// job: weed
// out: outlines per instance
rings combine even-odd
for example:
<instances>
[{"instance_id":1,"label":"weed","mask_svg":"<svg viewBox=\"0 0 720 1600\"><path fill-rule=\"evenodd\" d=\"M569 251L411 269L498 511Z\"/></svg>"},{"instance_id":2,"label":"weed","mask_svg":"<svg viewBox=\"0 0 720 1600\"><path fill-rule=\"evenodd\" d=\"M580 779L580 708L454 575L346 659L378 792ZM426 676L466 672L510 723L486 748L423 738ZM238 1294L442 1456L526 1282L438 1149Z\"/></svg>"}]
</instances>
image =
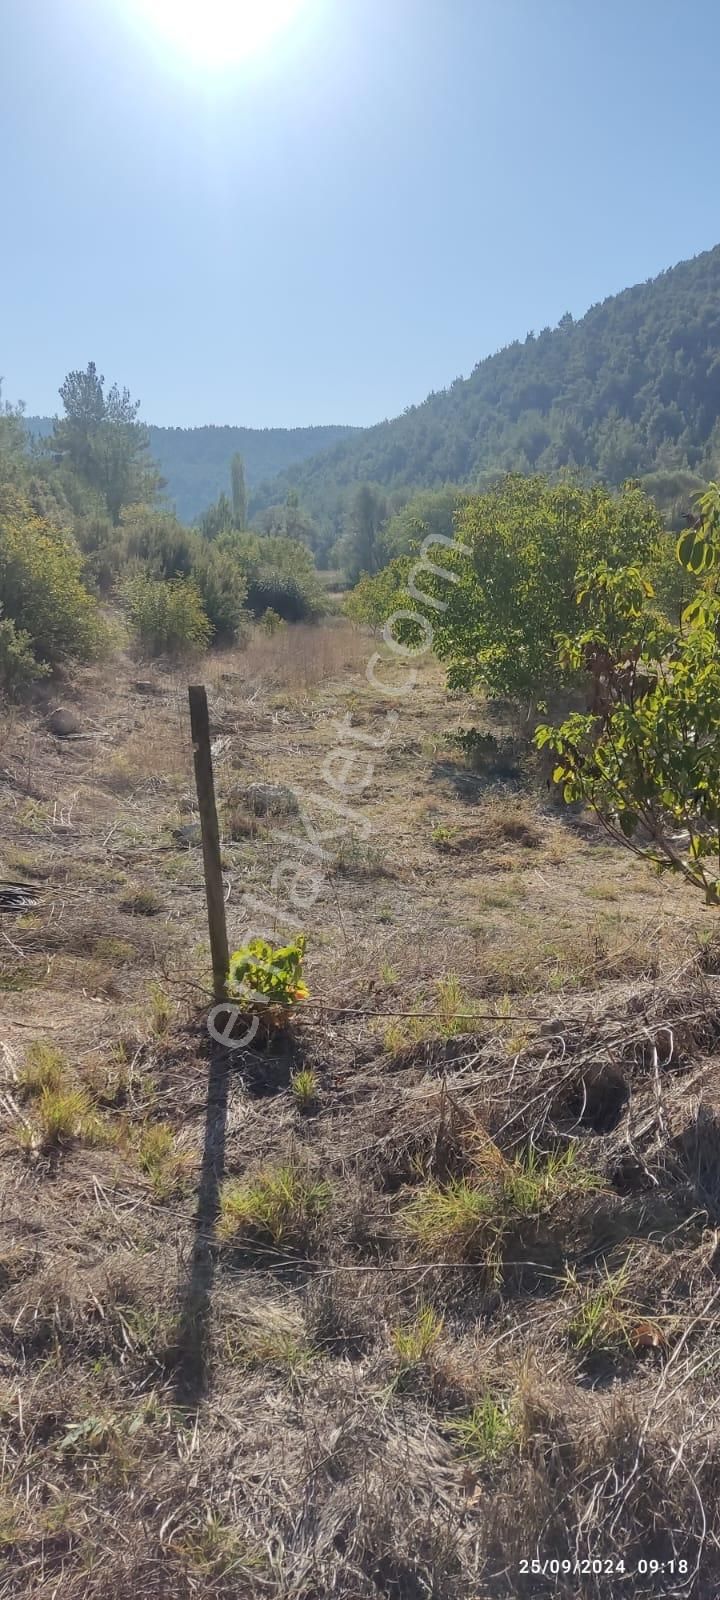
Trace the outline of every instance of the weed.
<instances>
[{"instance_id":1,"label":"weed","mask_svg":"<svg viewBox=\"0 0 720 1600\"><path fill-rule=\"evenodd\" d=\"M111 936L105 935L98 938L93 945L93 956L100 961L107 961L120 966L131 964L136 960L137 954L136 948L128 941Z\"/></svg>"},{"instance_id":2,"label":"weed","mask_svg":"<svg viewBox=\"0 0 720 1600\"><path fill-rule=\"evenodd\" d=\"M431 841L434 846L441 850L452 849L457 836L457 829L440 824L436 824L431 831Z\"/></svg>"},{"instance_id":3,"label":"weed","mask_svg":"<svg viewBox=\"0 0 720 1600\"><path fill-rule=\"evenodd\" d=\"M163 903L159 895L149 886L133 888L120 903L121 910L134 915L151 916L159 914L163 909Z\"/></svg>"},{"instance_id":4,"label":"weed","mask_svg":"<svg viewBox=\"0 0 720 1600\"><path fill-rule=\"evenodd\" d=\"M410 1323L393 1328L390 1334L391 1342L403 1368L411 1367L424 1360L436 1344L443 1330L444 1319L436 1313L432 1306L424 1305Z\"/></svg>"},{"instance_id":5,"label":"weed","mask_svg":"<svg viewBox=\"0 0 720 1600\"><path fill-rule=\"evenodd\" d=\"M153 1035L159 1038L167 1037L174 1012L173 1002L167 993L160 984L153 982L150 987L150 1029Z\"/></svg>"},{"instance_id":6,"label":"weed","mask_svg":"<svg viewBox=\"0 0 720 1600\"><path fill-rule=\"evenodd\" d=\"M61 1051L49 1042L42 1040L35 1040L29 1045L26 1055L26 1062L19 1075L19 1085L26 1096L33 1098L40 1096L44 1090L58 1091L67 1075L67 1063Z\"/></svg>"},{"instance_id":7,"label":"weed","mask_svg":"<svg viewBox=\"0 0 720 1600\"><path fill-rule=\"evenodd\" d=\"M207 1578L226 1578L239 1568L259 1569L266 1565L266 1559L263 1552L252 1550L241 1536L236 1526L225 1522L215 1512L209 1512L205 1521L196 1528L186 1532L176 1543L176 1549L186 1565L195 1573Z\"/></svg>"},{"instance_id":8,"label":"weed","mask_svg":"<svg viewBox=\"0 0 720 1600\"><path fill-rule=\"evenodd\" d=\"M494 1400L489 1394L477 1405L467 1417L458 1419L449 1419L447 1425L467 1453L484 1461L495 1461L515 1443L518 1437L518 1426L505 1402Z\"/></svg>"},{"instance_id":9,"label":"weed","mask_svg":"<svg viewBox=\"0 0 720 1600\"><path fill-rule=\"evenodd\" d=\"M315 1105L318 1097L318 1084L317 1075L311 1069L305 1068L294 1073L291 1079L291 1087L293 1094L300 1109L305 1110Z\"/></svg>"},{"instance_id":10,"label":"weed","mask_svg":"<svg viewBox=\"0 0 720 1600\"><path fill-rule=\"evenodd\" d=\"M564 1194L596 1186L600 1179L577 1166L574 1147L540 1158L532 1148L526 1157L508 1163L490 1137L480 1128L474 1135L472 1155L478 1173L474 1181L456 1177L444 1186L433 1180L422 1187L404 1211L404 1221L411 1234L430 1255L452 1259L482 1258L487 1266L498 1272L500 1247L507 1232L520 1221L545 1214Z\"/></svg>"},{"instance_id":11,"label":"weed","mask_svg":"<svg viewBox=\"0 0 720 1600\"><path fill-rule=\"evenodd\" d=\"M598 1187L601 1181L597 1175L578 1166L576 1146L570 1146L564 1151L553 1151L541 1158L533 1146L524 1158L518 1158L504 1173L502 1182L503 1196L507 1204L519 1216L540 1215L569 1190L583 1190Z\"/></svg>"},{"instance_id":12,"label":"weed","mask_svg":"<svg viewBox=\"0 0 720 1600\"><path fill-rule=\"evenodd\" d=\"M448 974L437 982L438 1009L440 1014L439 1030L444 1037L450 1037L463 1031L468 1031L471 1026L473 1003L468 1000L456 975Z\"/></svg>"},{"instance_id":13,"label":"weed","mask_svg":"<svg viewBox=\"0 0 720 1600\"><path fill-rule=\"evenodd\" d=\"M218 1236L227 1241L244 1237L259 1243L266 1242L276 1247L302 1245L329 1203L331 1191L327 1182L313 1179L295 1161L261 1171L256 1178L240 1182L230 1181L224 1186L221 1196Z\"/></svg>"},{"instance_id":14,"label":"weed","mask_svg":"<svg viewBox=\"0 0 720 1600\"><path fill-rule=\"evenodd\" d=\"M86 1132L92 1134L95 1128L88 1097L82 1089L62 1087L55 1088L44 1087L35 1108L35 1112L43 1146L47 1148L72 1141Z\"/></svg>"},{"instance_id":15,"label":"weed","mask_svg":"<svg viewBox=\"0 0 720 1600\"><path fill-rule=\"evenodd\" d=\"M422 1188L405 1209L404 1216L405 1225L421 1247L435 1257L462 1258L472 1253L478 1237L486 1241L494 1208L492 1194L463 1179L453 1179L446 1187L433 1181Z\"/></svg>"},{"instance_id":16,"label":"weed","mask_svg":"<svg viewBox=\"0 0 720 1600\"><path fill-rule=\"evenodd\" d=\"M395 969L388 962L381 965L380 973L381 979L386 986L391 987L395 985L398 981L398 975Z\"/></svg>"},{"instance_id":17,"label":"weed","mask_svg":"<svg viewBox=\"0 0 720 1600\"><path fill-rule=\"evenodd\" d=\"M333 865L337 873L344 877L371 878L391 875L387 865L384 852L376 846L363 842L355 832L342 836L334 854Z\"/></svg>"},{"instance_id":18,"label":"weed","mask_svg":"<svg viewBox=\"0 0 720 1600\"><path fill-rule=\"evenodd\" d=\"M189 1152L177 1149L174 1132L167 1123L151 1123L143 1129L140 1139L138 1152L141 1167L148 1177L157 1200L166 1200L181 1187L189 1164Z\"/></svg>"},{"instance_id":19,"label":"weed","mask_svg":"<svg viewBox=\"0 0 720 1600\"><path fill-rule=\"evenodd\" d=\"M251 1370L263 1369L275 1371L293 1382L308 1369L317 1358L318 1353L301 1334L286 1328L242 1330L238 1335L227 1339L227 1353L230 1359Z\"/></svg>"}]
</instances>

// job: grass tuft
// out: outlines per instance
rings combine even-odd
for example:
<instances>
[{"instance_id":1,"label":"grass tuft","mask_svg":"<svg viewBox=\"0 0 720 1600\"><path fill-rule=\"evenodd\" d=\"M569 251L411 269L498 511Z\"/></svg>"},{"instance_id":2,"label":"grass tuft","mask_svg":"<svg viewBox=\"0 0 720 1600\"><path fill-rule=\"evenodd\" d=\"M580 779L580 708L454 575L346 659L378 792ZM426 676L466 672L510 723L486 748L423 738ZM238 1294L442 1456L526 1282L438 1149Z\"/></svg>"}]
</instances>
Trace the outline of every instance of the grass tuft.
<instances>
[{"instance_id":1,"label":"grass tuft","mask_svg":"<svg viewBox=\"0 0 720 1600\"><path fill-rule=\"evenodd\" d=\"M139 1158L141 1166L149 1179L157 1200L166 1200L182 1188L191 1159L188 1151L178 1149L173 1129L166 1123L150 1123L143 1129L139 1144Z\"/></svg>"},{"instance_id":2,"label":"grass tuft","mask_svg":"<svg viewBox=\"0 0 720 1600\"><path fill-rule=\"evenodd\" d=\"M447 1426L457 1439L465 1452L484 1462L495 1461L518 1441L519 1433L518 1426L505 1402L495 1400L489 1394L464 1418L448 1420Z\"/></svg>"},{"instance_id":3,"label":"grass tuft","mask_svg":"<svg viewBox=\"0 0 720 1600\"><path fill-rule=\"evenodd\" d=\"M392 1329L390 1334L391 1342L403 1369L411 1368L425 1359L435 1346L443 1331L444 1319L429 1305L423 1305L412 1321Z\"/></svg>"},{"instance_id":4,"label":"grass tuft","mask_svg":"<svg viewBox=\"0 0 720 1600\"><path fill-rule=\"evenodd\" d=\"M26 1062L19 1074L19 1085L25 1095L30 1098L38 1098L45 1089L58 1092L66 1079L68 1071L68 1065L63 1053L48 1041L36 1040L29 1045L26 1055Z\"/></svg>"},{"instance_id":5,"label":"grass tuft","mask_svg":"<svg viewBox=\"0 0 720 1600\"><path fill-rule=\"evenodd\" d=\"M244 1238L249 1241L293 1248L303 1245L332 1198L330 1187L324 1180L315 1180L294 1161L261 1171L255 1178L240 1182L230 1181L223 1187L217 1235L226 1242Z\"/></svg>"},{"instance_id":6,"label":"grass tuft","mask_svg":"<svg viewBox=\"0 0 720 1600\"><path fill-rule=\"evenodd\" d=\"M318 1081L316 1073L307 1067L296 1072L291 1079L291 1089L300 1110L309 1110L317 1104L318 1096Z\"/></svg>"}]
</instances>

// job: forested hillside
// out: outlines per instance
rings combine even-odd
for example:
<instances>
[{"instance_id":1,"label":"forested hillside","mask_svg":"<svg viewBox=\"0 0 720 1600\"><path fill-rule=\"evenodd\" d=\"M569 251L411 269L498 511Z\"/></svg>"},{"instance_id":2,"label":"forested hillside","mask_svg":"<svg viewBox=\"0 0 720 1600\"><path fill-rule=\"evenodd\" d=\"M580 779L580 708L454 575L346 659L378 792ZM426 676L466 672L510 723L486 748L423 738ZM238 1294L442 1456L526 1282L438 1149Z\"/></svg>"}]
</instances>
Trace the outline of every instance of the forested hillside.
<instances>
[{"instance_id":1,"label":"forested hillside","mask_svg":"<svg viewBox=\"0 0 720 1600\"><path fill-rule=\"evenodd\" d=\"M330 520L351 485L368 480L392 489L430 487L447 482L480 484L484 473L502 470L553 472L573 465L616 485L631 476L656 477L649 485L665 503L692 487L691 474L706 475L715 468L720 445L720 246L596 305L578 322L568 313L556 328L533 332L478 364L468 379L460 379L393 420L383 422L338 443L332 450L290 470L255 494L254 509L282 500L289 486L297 488L302 502L317 519Z\"/></svg>"},{"instance_id":2,"label":"forested hillside","mask_svg":"<svg viewBox=\"0 0 720 1600\"><path fill-rule=\"evenodd\" d=\"M257 429L241 427L212 425L194 428L148 426L150 453L167 485L165 495L181 521L192 522L227 488L231 458L238 452L242 454L247 482L250 489L359 431L345 426L321 426L291 429L275 428ZM52 433L52 418L29 417L24 421L35 438Z\"/></svg>"}]
</instances>

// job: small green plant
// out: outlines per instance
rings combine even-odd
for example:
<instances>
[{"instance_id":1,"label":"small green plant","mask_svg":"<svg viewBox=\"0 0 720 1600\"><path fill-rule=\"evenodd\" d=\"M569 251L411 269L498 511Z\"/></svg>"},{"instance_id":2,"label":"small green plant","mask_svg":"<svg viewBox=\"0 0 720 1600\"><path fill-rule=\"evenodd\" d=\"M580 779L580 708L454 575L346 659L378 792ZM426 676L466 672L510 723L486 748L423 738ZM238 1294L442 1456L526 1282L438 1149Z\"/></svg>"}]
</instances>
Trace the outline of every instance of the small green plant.
<instances>
[{"instance_id":1,"label":"small green plant","mask_svg":"<svg viewBox=\"0 0 720 1600\"><path fill-rule=\"evenodd\" d=\"M429 1305L424 1305L420 1309L414 1319L409 1323L393 1328L390 1335L392 1344L403 1369L414 1366L426 1358L436 1344L442 1333L445 1320Z\"/></svg>"},{"instance_id":2,"label":"small green plant","mask_svg":"<svg viewBox=\"0 0 720 1600\"><path fill-rule=\"evenodd\" d=\"M505 1402L495 1400L488 1394L466 1418L448 1420L447 1426L458 1439L462 1447L467 1453L484 1461L495 1461L515 1443L518 1437L518 1426Z\"/></svg>"},{"instance_id":3,"label":"small green plant","mask_svg":"<svg viewBox=\"0 0 720 1600\"><path fill-rule=\"evenodd\" d=\"M66 1078L68 1069L63 1053L48 1041L36 1040L29 1045L26 1054L26 1062L19 1074L19 1083L22 1090L29 1098L37 1098L47 1089L57 1093Z\"/></svg>"},{"instance_id":4,"label":"small green plant","mask_svg":"<svg viewBox=\"0 0 720 1600\"><path fill-rule=\"evenodd\" d=\"M308 997L309 991L302 974L306 940L299 934L293 942L283 947L275 947L268 941L261 938L254 939L231 956L229 970L230 986L235 995L288 1011L298 1002Z\"/></svg>"},{"instance_id":5,"label":"small green plant","mask_svg":"<svg viewBox=\"0 0 720 1600\"><path fill-rule=\"evenodd\" d=\"M245 1238L253 1242L293 1248L303 1244L329 1203L332 1192L327 1182L315 1179L295 1161L266 1169L253 1178L242 1182L230 1181L224 1187L221 1197L218 1237L226 1241Z\"/></svg>"},{"instance_id":6,"label":"small green plant","mask_svg":"<svg viewBox=\"0 0 720 1600\"><path fill-rule=\"evenodd\" d=\"M601 1181L597 1175L578 1166L576 1146L570 1146L564 1151L553 1151L542 1157L532 1146L524 1158L519 1158L508 1167L503 1176L503 1196L508 1206L517 1214L523 1216L537 1215L548 1209L555 1201L570 1190L585 1190L599 1186Z\"/></svg>"},{"instance_id":7,"label":"small green plant","mask_svg":"<svg viewBox=\"0 0 720 1600\"><path fill-rule=\"evenodd\" d=\"M450 1037L463 1031L468 1031L472 1025L473 1004L466 996L456 975L451 973L437 981L438 1008L440 1015L440 1031L443 1036Z\"/></svg>"},{"instance_id":8,"label":"small green plant","mask_svg":"<svg viewBox=\"0 0 720 1600\"><path fill-rule=\"evenodd\" d=\"M273 637L287 625L277 612L270 606L264 612L259 621L259 626L267 636Z\"/></svg>"},{"instance_id":9,"label":"small green plant","mask_svg":"<svg viewBox=\"0 0 720 1600\"><path fill-rule=\"evenodd\" d=\"M434 846L441 850L447 850L452 848L457 836L457 829L441 824L436 824L431 831L431 841Z\"/></svg>"},{"instance_id":10,"label":"small green plant","mask_svg":"<svg viewBox=\"0 0 720 1600\"><path fill-rule=\"evenodd\" d=\"M154 1194L158 1200L166 1200L182 1186L190 1161L189 1152L178 1149L173 1129L166 1123L147 1124L141 1133L138 1151L140 1164L150 1181Z\"/></svg>"},{"instance_id":11,"label":"small green plant","mask_svg":"<svg viewBox=\"0 0 720 1600\"><path fill-rule=\"evenodd\" d=\"M120 902L120 909L133 915L152 916L159 914L163 908L163 903L159 895L151 887L144 886L131 889Z\"/></svg>"},{"instance_id":12,"label":"small green plant","mask_svg":"<svg viewBox=\"0 0 720 1600\"><path fill-rule=\"evenodd\" d=\"M309 1109L317 1103L318 1093L318 1082L316 1073L307 1067L294 1073L291 1079L291 1089L298 1105L301 1110Z\"/></svg>"},{"instance_id":13,"label":"small green plant","mask_svg":"<svg viewBox=\"0 0 720 1600\"><path fill-rule=\"evenodd\" d=\"M84 1132L93 1133L95 1124L88 1095L80 1088L51 1088L46 1086L42 1091L35 1109L43 1147L47 1148L67 1143L82 1136Z\"/></svg>"},{"instance_id":14,"label":"small green plant","mask_svg":"<svg viewBox=\"0 0 720 1600\"><path fill-rule=\"evenodd\" d=\"M169 1030L173 1014L173 1005L172 1000L160 984L153 982L150 988L150 1028L152 1033L159 1038L165 1037Z\"/></svg>"},{"instance_id":15,"label":"small green plant","mask_svg":"<svg viewBox=\"0 0 720 1600\"><path fill-rule=\"evenodd\" d=\"M423 1186L405 1209L404 1220L406 1227L422 1249L434 1256L462 1259L475 1253L475 1247L479 1245L481 1254L491 1234L494 1206L492 1194L465 1179L453 1179L445 1187L433 1181Z\"/></svg>"}]
</instances>

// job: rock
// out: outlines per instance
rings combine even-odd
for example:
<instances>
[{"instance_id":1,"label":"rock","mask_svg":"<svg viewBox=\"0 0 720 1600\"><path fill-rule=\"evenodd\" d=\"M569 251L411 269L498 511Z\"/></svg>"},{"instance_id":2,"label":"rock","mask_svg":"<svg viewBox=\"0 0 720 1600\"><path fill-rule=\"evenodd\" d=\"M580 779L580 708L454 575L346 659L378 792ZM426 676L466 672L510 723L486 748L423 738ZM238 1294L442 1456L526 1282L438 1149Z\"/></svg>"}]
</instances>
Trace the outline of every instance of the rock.
<instances>
[{"instance_id":1,"label":"rock","mask_svg":"<svg viewBox=\"0 0 720 1600\"><path fill-rule=\"evenodd\" d=\"M202 837L201 828L199 823L189 823L172 830L172 838L179 847L188 849L192 847L201 845L202 841Z\"/></svg>"},{"instance_id":2,"label":"rock","mask_svg":"<svg viewBox=\"0 0 720 1600\"><path fill-rule=\"evenodd\" d=\"M237 799L243 801L254 815L261 816L270 815L277 816L298 814L300 807L294 792L286 786L273 784L255 783L244 789L236 791Z\"/></svg>"},{"instance_id":3,"label":"rock","mask_svg":"<svg viewBox=\"0 0 720 1600\"><path fill-rule=\"evenodd\" d=\"M65 708L57 708L47 718L45 724L47 731L60 738L70 737L81 732L81 724L79 718L71 711Z\"/></svg>"},{"instance_id":4,"label":"rock","mask_svg":"<svg viewBox=\"0 0 720 1600\"><path fill-rule=\"evenodd\" d=\"M134 689L137 693L145 695L153 695L157 693L158 689L157 685L150 680L136 680L133 684Z\"/></svg>"}]
</instances>

